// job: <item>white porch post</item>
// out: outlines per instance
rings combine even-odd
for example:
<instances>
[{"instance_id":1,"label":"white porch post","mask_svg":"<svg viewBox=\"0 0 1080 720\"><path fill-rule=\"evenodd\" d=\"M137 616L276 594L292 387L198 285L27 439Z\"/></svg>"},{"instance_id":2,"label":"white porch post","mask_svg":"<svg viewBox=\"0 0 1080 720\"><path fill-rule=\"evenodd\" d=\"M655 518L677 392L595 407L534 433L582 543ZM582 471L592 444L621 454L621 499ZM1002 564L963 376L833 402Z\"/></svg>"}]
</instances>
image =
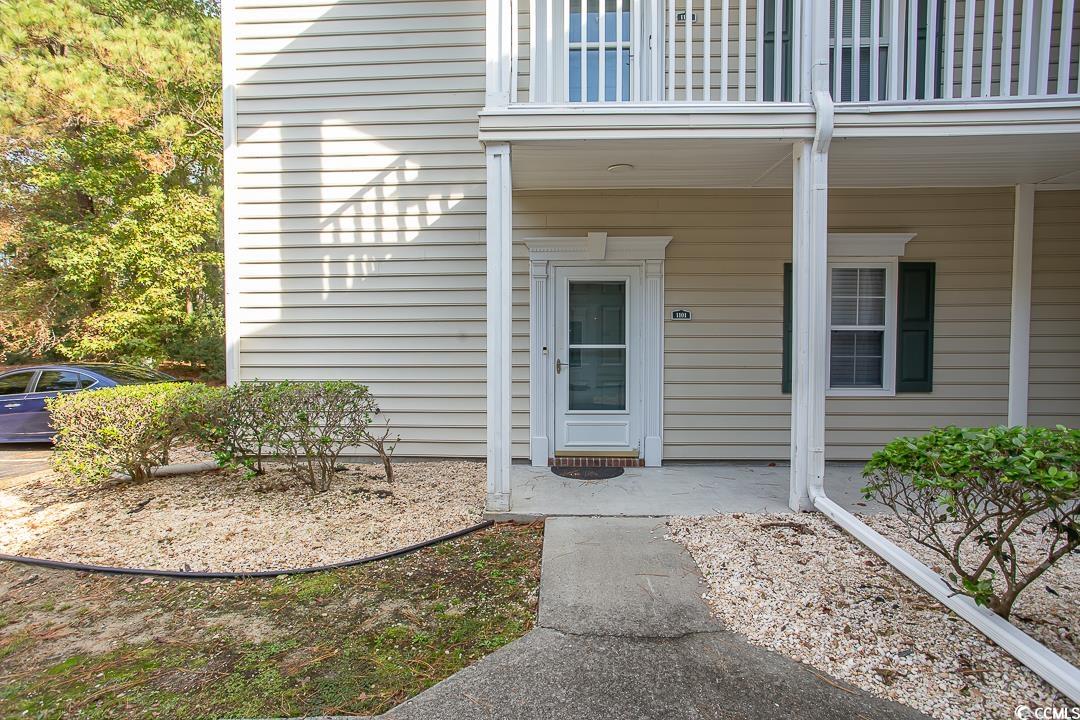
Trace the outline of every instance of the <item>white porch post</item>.
<instances>
[{"instance_id":1,"label":"white porch post","mask_svg":"<svg viewBox=\"0 0 1080 720\"><path fill-rule=\"evenodd\" d=\"M1029 380L1032 258L1035 190L1033 184L1017 185L1015 191L1013 248L1011 290L1010 341L1008 407L1008 422L1010 426L1026 425L1028 417L1028 398Z\"/></svg>"},{"instance_id":2,"label":"white porch post","mask_svg":"<svg viewBox=\"0 0 1080 720\"><path fill-rule=\"evenodd\" d=\"M225 291L226 379L229 386L240 382L240 295L237 287L240 271L237 243L237 234L239 218L237 191L237 145L236 62L235 39L236 35L235 0L225 0L221 3L222 63L223 163L223 233L225 276L224 281Z\"/></svg>"},{"instance_id":3,"label":"white porch post","mask_svg":"<svg viewBox=\"0 0 1080 720\"><path fill-rule=\"evenodd\" d=\"M511 451L511 361L512 273L511 268L512 246L512 196L510 146L506 143L489 143L486 147L487 195L486 209L487 347L487 509L493 512L509 511Z\"/></svg>"},{"instance_id":4,"label":"white porch post","mask_svg":"<svg viewBox=\"0 0 1080 720\"><path fill-rule=\"evenodd\" d=\"M809 140L795 143L793 154L793 208L792 347L791 472L789 506L794 510L807 510L811 507L807 493L809 478L824 478L824 434L825 415L827 268L827 153L817 152Z\"/></svg>"},{"instance_id":5,"label":"white porch post","mask_svg":"<svg viewBox=\"0 0 1080 720\"><path fill-rule=\"evenodd\" d=\"M509 143L488 143L485 148L486 164L486 284L487 390L486 419L487 469L487 510L491 512L509 511L511 451L511 320L512 192ZM498 108L507 107L511 101L514 78L514 48L517 0L485 0L486 24L486 83L485 106Z\"/></svg>"},{"instance_id":6,"label":"white porch post","mask_svg":"<svg viewBox=\"0 0 1080 720\"><path fill-rule=\"evenodd\" d=\"M791 457L789 507L795 511L812 509L807 490L810 480L823 480L825 464L825 393L827 372L826 341L827 324L828 154L833 128L833 102L829 91L830 35L828 3L804 2L801 9L802 99L813 103L816 115L815 139L795 142L793 149L792 349L791 356Z\"/></svg>"}]
</instances>

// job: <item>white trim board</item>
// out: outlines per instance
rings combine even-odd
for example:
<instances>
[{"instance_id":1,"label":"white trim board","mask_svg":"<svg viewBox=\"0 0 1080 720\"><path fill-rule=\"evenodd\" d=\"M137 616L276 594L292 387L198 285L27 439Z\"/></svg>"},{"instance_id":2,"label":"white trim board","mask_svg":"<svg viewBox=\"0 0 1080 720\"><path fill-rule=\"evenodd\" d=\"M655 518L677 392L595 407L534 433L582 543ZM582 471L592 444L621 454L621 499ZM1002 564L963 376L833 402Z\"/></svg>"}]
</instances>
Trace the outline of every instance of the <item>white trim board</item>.
<instances>
[{"instance_id":1,"label":"white trim board","mask_svg":"<svg viewBox=\"0 0 1080 720\"><path fill-rule=\"evenodd\" d=\"M896 258L904 256L907 243L915 237L916 233L837 233L829 232L828 237L828 256L832 258L837 257Z\"/></svg>"},{"instance_id":2,"label":"white trim board","mask_svg":"<svg viewBox=\"0 0 1080 720\"><path fill-rule=\"evenodd\" d=\"M624 260L632 261L661 260L665 258L666 248L672 239L672 236L645 236L611 237L605 232L591 232L585 237L552 237L528 238L523 241L529 251L530 261L550 260L559 261L572 261L576 260L599 261Z\"/></svg>"},{"instance_id":3,"label":"white trim board","mask_svg":"<svg viewBox=\"0 0 1080 720\"><path fill-rule=\"evenodd\" d=\"M662 461L663 437L663 374L664 258L671 236L625 237L609 237L606 232L593 232L584 237L529 238L524 240L530 256L530 458L533 466L544 467L554 454L554 431L555 411L552 379L553 373L555 329L554 324L555 289L551 280L552 264L602 266L606 263L632 265L642 268L643 277L642 334L644 346L642 350L644 386L642 396L643 415L641 425L642 454L647 467L659 466Z\"/></svg>"}]
</instances>

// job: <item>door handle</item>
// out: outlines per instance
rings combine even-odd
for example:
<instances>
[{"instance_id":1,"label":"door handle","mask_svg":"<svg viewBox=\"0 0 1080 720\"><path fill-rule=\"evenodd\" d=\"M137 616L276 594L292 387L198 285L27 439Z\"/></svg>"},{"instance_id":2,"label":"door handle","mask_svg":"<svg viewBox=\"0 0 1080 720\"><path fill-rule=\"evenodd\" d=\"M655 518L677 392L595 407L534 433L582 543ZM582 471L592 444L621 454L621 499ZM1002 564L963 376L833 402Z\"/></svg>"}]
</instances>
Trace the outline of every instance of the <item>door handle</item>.
<instances>
[{"instance_id":1,"label":"door handle","mask_svg":"<svg viewBox=\"0 0 1080 720\"><path fill-rule=\"evenodd\" d=\"M20 407L22 403L8 403L3 406L6 408L13 408Z\"/></svg>"},{"instance_id":2,"label":"door handle","mask_svg":"<svg viewBox=\"0 0 1080 720\"><path fill-rule=\"evenodd\" d=\"M557 359L555 364L556 374L560 374L563 366L563 364L560 359Z\"/></svg>"}]
</instances>

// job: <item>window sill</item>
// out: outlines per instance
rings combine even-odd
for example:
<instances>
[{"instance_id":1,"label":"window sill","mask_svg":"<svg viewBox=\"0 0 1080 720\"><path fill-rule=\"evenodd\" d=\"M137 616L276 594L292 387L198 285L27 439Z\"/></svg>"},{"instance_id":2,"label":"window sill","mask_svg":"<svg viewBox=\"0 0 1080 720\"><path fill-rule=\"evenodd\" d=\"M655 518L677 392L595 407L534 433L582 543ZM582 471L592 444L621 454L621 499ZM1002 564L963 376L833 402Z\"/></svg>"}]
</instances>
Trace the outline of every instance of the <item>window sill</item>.
<instances>
[{"instance_id":1,"label":"window sill","mask_svg":"<svg viewBox=\"0 0 1080 720\"><path fill-rule=\"evenodd\" d=\"M871 398L884 397L893 397L896 393L894 389L856 388L826 388L826 397L862 398L863 397Z\"/></svg>"}]
</instances>

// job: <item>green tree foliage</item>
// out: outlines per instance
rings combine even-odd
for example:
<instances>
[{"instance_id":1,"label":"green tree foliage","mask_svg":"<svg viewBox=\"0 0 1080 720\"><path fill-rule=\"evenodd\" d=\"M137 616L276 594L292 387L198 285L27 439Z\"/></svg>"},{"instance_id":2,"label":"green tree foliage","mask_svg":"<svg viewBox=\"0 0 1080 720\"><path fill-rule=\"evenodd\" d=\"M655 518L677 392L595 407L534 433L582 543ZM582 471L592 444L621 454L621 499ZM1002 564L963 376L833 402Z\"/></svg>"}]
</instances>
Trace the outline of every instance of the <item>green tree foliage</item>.
<instances>
[{"instance_id":1,"label":"green tree foliage","mask_svg":"<svg viewBox=\"0 0 1080 720\"><path fill-rule=\"evenodd\" d=\"M45 356L156 362L166 359L187 361L219 372L223 354L223 312L221 218L220 40L217 7L202 0L0 0L0 351L8 361Z\"/></svg>"}]
</instances>

